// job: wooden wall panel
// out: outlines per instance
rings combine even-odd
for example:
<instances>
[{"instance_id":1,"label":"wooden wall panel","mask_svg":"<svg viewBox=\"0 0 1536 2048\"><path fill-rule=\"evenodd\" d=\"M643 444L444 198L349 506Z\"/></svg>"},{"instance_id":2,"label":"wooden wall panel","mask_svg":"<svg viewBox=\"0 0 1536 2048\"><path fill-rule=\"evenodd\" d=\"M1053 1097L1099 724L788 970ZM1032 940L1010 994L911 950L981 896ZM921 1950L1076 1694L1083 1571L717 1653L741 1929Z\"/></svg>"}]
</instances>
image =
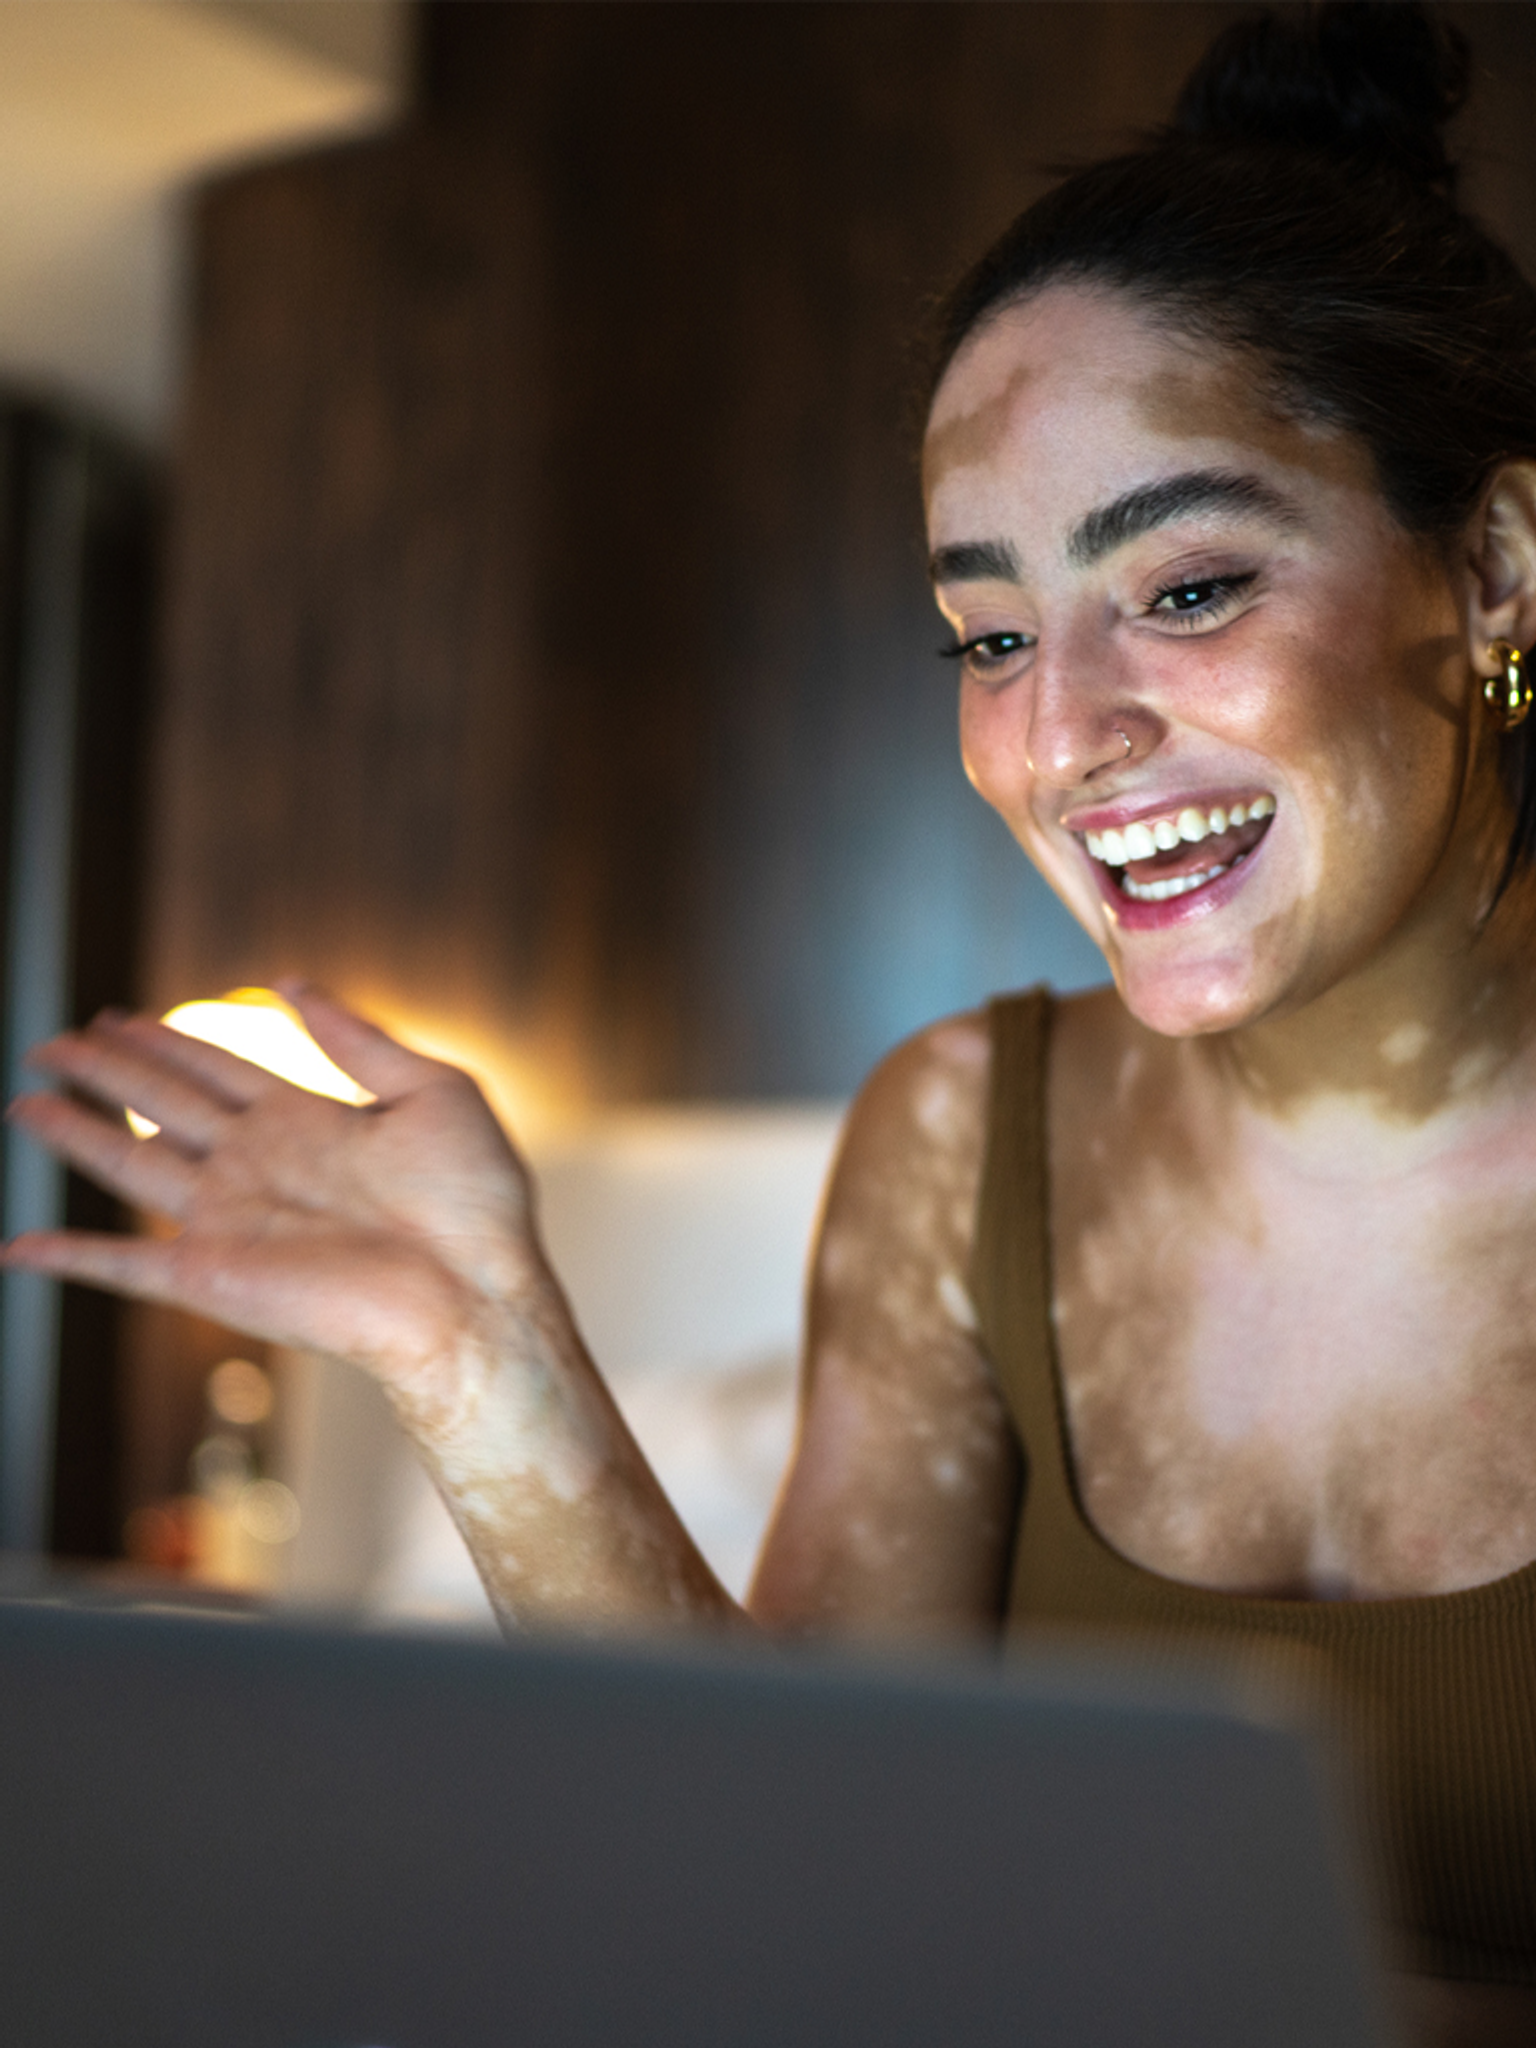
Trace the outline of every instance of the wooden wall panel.
<instances>
[{"instance_id":1,"label":"wooden wall panel","mask_svg":"<svg viewBox=\"0 0 1536 2048\"><path fill-rule=\"evenodd\" d=\"M1032 187L1030 164L1151 111L1215 13L1176 8L1129 109L1115 97L1136 8L472 6L429 11L427 99L409 134L234 178L207 196L200 213L196 336L180 473L149 980L163 1000L300 967L352 992L518 1045L603 1096L841 1090L896 1031L1029 969L1031 924L1045 915L1018 859L961 783L921 570L907 406L915 312Z\"/></svg>"},{"instance_id":2,"label":"wooden wall panel","mask_svg":"<svg viewBox=\"0 0 1536 2048\"><path fill-rule=\"evenodd\" d=\"M1094 154L1163 114L1188 63L1234 8L1215 5L498 5L448 0L425 9L422 109L401 135L233 178L205 196L198 222L198 311L181 459L148 980L163 1001L297 968L605 1098L840 1092L892 1038L939 1010L1043 971L1071 980L1093 964L958 772L950 675L931 658L941 635L923 586L910 407L924 305L1044 181L1040 166ZM1476 136L1490 205L1530 248L1532 9L1464 7L1488 62Z\"/></svg>"}]
</instances>

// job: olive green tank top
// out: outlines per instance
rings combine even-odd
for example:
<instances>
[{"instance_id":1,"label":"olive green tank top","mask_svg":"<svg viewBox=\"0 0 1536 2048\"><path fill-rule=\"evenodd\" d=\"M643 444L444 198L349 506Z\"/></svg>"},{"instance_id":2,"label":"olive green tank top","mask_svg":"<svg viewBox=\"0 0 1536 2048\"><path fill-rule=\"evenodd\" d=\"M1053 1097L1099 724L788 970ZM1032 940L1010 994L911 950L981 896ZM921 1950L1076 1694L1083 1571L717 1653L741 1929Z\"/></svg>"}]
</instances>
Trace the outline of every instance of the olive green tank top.
<instances>
[{"instance_id":1,"label":"olive green tank top","mask_svg":"<svg viewBox=\"0 0 1536 2048\"><path fill-rule=\"evenodd\" d=\"M1306 1645L1323 1656L1357 1754L1367 1827L1389 1903L1415 1968L1448 1976L1536 1982L1536 1563L1481 1587L1445 1595L1329 1602L1231 1595L1168 1579L1122 1558L1089 1524L1076 1490L1053 1328L1045 1092L1052 999L1039 989L992 1006L993 1082L971 1284L981 1334L1020 1438L1026 1472L1008 1599L1009 1630L1074 1627L1130 1631L1147 1647L1168 1649L1198 1638Z\"/></svg>"}]
</instances>

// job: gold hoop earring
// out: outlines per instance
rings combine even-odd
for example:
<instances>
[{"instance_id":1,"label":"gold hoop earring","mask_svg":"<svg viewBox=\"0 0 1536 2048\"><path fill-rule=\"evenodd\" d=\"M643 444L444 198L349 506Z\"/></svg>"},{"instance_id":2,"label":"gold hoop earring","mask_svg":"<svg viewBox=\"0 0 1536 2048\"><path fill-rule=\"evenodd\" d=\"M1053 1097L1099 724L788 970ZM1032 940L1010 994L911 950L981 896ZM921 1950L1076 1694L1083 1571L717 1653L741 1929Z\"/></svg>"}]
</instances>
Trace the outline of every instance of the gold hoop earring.
<instances>
[{"instance_id":1,"label":"gold hoop earring","mask_svg":"<svg viewBox=\"0 0 1536 2048\"><path fill-rule=\"evenodd\" d=\"M1512 731L1522 723L1532 708L1534 689L1524 670L1524 660L1519 650L1507 641L1499 640L1490 644L1489 655L1500 664L1501 673L1485 680L1483 693L1485 702L1500 719L1503 731Z\"/></svg>"}]
</instances>

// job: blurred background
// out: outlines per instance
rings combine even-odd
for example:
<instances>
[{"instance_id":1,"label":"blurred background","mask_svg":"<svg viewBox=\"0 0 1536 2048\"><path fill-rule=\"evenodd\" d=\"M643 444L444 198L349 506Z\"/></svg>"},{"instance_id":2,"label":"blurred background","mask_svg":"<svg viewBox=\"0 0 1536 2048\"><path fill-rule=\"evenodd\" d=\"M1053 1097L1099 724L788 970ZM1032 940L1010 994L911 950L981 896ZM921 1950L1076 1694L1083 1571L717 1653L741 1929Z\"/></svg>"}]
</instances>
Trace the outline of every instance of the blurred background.
<instances>
[{"instance_id":1,"label":"blurred background","mask_svg":"<svg viewBox=\"0 0 1536 2048\"><path fill-rule=\"evenodd\" d=\"M541 1170L547 1230L596 1353L719 1569L740 1586L792 1432L792 1356L804 1251L843 1101L882 1049L929 1018L1030 980L1086 986L1102 968L964 781L955 758L953 684L925 587L915 461L927 319L937 294L1061 165L1116 148L1159 119L1228 5L843 0L0 0L0 991L10 1085L26 1044L109 1001L169 1006L304 973L477 1073ZM466 1623L485 1615L455 1536L364 1382L214 1329L7 1275L0 1301L0 1547L110 1575ZM1464 135L1472 196L1529 266L1536 257L1536 9L1461 5L1479 66ZM119 1221L109 1204L7 1140L3 1224Z\"/></svg>"}]
</instances>

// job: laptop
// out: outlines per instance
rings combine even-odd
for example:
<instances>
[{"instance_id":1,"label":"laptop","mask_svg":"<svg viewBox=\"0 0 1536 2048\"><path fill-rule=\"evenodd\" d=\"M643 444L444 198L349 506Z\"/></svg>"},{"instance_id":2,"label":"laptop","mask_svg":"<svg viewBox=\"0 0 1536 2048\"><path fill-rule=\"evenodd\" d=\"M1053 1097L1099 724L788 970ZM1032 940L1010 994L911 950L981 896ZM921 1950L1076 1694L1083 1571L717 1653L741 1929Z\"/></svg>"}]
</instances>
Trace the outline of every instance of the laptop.
<instances>
[{"instance_id":1,"label":"laptop","mask_svg":"<svg viewBox=\"0 0 1536 2048\"><path fill-rule=\"evenodd\" d=\"M911 1668L763 1646L607 1647L534 1637L518 1645L16 1602L0 1604L0 2037L12 2048L990 2048L1373 2048L1388 2041L1372 1941L1322 1769L1303 1737L1208 1678L1159 1681L1056 1655Z\"/></svg>"}]
</instances>

